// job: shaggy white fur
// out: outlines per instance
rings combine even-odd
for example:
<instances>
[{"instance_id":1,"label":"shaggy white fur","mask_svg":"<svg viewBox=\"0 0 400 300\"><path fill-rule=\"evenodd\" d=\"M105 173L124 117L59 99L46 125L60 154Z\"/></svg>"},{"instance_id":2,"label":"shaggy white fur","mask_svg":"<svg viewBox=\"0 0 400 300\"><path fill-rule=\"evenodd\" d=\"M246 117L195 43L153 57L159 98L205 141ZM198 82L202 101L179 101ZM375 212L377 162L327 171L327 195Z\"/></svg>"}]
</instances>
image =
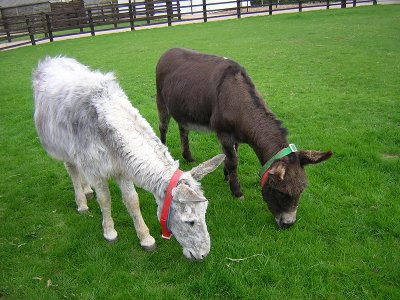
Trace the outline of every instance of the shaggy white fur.
<instances>
[{"instance_id":1,"label":"shaggy white fur","mask_svg":"<svg viewBox=\"0 0 400 300\"><path fill-rule=\"evenodd\" d=\"M88 211L87 200L93 193L90 186L95 189L97 199L102 210L104 237L109 241L116 241L117 235L111 215L111 202L107 179L114 178L121 189L124 203L133 219L136 231L142 247L148 250L154 249L155 243L141 215L138 196L133 185L139 186L153 193L157 202L159 219L168 183L179 166L178 161L174 161L167 149L158 138L149 124L131 104L127 97L116 81L112 73L104 74L98 71L93 71L71 58L57 57L44 59L38 66L33 75L33 84L35 103L35 124L41 143L50 156L64 162L73 184L78 212ZM205 215L208 203L198 182L204 175L214 170L224 159L224 155L217 156L184 174L173 192L173 197L168 224L169 228L183 248L184 255L190 259L202 260L210 252L210 239L205 221Z\"/></svg>"}]
</instances>

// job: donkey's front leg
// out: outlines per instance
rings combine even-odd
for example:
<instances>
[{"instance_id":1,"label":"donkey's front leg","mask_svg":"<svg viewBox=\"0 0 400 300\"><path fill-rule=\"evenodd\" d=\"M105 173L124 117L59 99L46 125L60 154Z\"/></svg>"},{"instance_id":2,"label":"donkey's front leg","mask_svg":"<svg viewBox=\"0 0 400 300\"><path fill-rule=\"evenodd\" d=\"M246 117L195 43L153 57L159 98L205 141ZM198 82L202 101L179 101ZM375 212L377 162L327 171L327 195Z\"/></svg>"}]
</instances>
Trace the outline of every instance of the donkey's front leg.
<instances>
[{"instance_id":1,"label":"donkey's front leg","mask_svg":"<svg viewBox=\"0 0 400 300\"><path fill-rule=\"evenodd\" d=\"M165 146L166 144L166 136L168 129L169 122L171 117L166 106L163 98L161 94L157 92L157 104L159 120L159 124L160 136L161 141Z\"/></svg>"},{"instance_id":2,"label":"donkey's front leg","mask_svg":"<svg viewBox=\"0 0 400 300\"><path fill-rule=\"evenodd\" d=\"M189 139L188 141L189 130L184 127L180 124L179 125L180 137L181 143L182 155L184 159L185 159L187 163L191 163L195 161L194 160L192 157L189 147Z\"/></svg>"},{"instance_id":3,"label":"donkey's front leg","mask_svg":"<svg viewBox=\"0 0 400 300\"><path fill-rule=\"evenodd\" d=\"M102 220L103 232L103 236L108 242L112 242L116 241L117 237L117 233L114 227L114 223L111 214L111 198L107 181L106 179L102 179L98 178L100 179L95 180L94 186L96 193L96 197L101 209L103 221Z\"/></svg>"},{"instance_id":4,"label":"donkey's front leg","mask_svg":"<svg viewBox=\"0 0 400 300\"><path fill-rule=\"evenodd\" d=\"M224 170L225 179L229 181L230 189L234 196L241 199L244 199L243 193L241 192L240 185L237 175L237 165L238 161L236 149L237 149L237 145L231 135L222 133L218 133L218 138L221 144L226 157L225 159Z\"/></svg>"},{"instance_id":5,"label":"donkey's front leg","mask_svg":"<svg viewBox=\"0 0 400 300\"><path fill-rule=\"evenodd\" d=\"M224 170L223 168L224 175L224 179L225 181L229 181L229 176L228 171L225 163L224 166ZM234 148L236 152L236 156L237 155L238 149L239 144L238 143L234 143Z\"/></svg>"},{"instance_id":6,"label":"donkey's front leg","mask_svg":"<svg viewBox=\"0 0 400 300\"><path fill-rule=\"evenodd\" d=\"M141 246L147 251L154 250L156 246L154 238L149 234L149 230L142 217L140 209L139 200L137 193L132 182L121 177L115 178L120 188L122 193L123 201L127 209L133 220L136 232L138 237L140 241Z\"/></svg>"}]
</instances>

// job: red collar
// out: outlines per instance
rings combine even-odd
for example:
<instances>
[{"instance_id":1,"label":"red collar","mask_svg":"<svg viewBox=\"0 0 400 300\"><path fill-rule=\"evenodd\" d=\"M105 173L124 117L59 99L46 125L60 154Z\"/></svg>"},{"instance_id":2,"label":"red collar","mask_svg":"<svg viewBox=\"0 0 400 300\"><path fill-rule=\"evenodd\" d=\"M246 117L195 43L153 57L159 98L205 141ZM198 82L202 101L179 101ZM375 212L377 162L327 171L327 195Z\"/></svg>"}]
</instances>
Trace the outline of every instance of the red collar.
<instances>
[{"instance_id":1,"label":"red collar","mask_svg":"<svg viewBox=\"0 0 400 300\"><path fill-rule=\"evenodd\" d=\"M270 169L268 169L263 175L260 182L261 183L261 187L263 187L267 179L270 172Z\"/></svg>"},{"instance_id":2,"label":"red collar","mask_svg":"<svg viewBox=\"0 0 400 300\"><path fill-rule=\"evenodd\" d=\"M172 234L171 233L168 228L167 223L169 214L170 206L172 199L172 189L175 188L180 178L184 172L178 169L174 172L174 173L169 183L165 197L161 215L160 222L162 230L162 237L169 240L170 239Z\"/></svg>"}]
</instances>

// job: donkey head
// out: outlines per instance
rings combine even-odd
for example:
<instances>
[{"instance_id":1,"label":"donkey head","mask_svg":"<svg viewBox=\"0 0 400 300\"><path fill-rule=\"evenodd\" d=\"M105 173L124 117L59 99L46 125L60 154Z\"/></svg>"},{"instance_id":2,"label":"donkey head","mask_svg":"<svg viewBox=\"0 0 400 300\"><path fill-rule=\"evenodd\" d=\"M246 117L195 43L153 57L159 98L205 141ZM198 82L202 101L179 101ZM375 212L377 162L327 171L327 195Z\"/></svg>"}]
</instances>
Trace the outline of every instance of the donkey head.
<instances>
[{"instance_id":1,"label":"donkey head","mask_svg":"<svg viewBox=\"0 0 400 300\"><path fill-rule=\"evenodd\" d=\"M296 220L296 214L300 196L307 185L306 175L304 168L305 165L319 163L328 159L332 156L332 152L306 151L299 151L283 157L275 161L270 167L268 177L262 189L262 194L264 199L267 203L269 209L275 218L277 225L282 229L287 228L294 224Z\"/></svg>"},{"instance_id":2,"label":"donkey head","mask_svg":"<svg viewBox=\"0 0 400 300\"><path fill-rule=\"evenodd\" d=\"M210 250L210 238L205 220L205 216L208 204L207 200L204 196L199 182L203 177L217 168L221 164L226 155L220 154L194 168L190 171L184 173L180 178L176 187L172 189L172 200L168 220L168 228L172 233L183 248L183 252L184 256L191 260L203 260L208 254Z\"/></svg>"}]
</instances>

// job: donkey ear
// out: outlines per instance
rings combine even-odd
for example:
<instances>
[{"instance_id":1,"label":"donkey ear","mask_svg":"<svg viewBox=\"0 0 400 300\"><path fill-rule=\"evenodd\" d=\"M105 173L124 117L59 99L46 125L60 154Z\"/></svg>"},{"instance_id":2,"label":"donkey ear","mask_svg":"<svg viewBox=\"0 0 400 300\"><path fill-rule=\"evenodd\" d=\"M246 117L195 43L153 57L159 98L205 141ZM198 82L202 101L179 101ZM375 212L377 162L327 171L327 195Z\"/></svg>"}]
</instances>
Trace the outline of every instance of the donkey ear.
<instances>
[{"instance_id":1,"label":"donkey ear","mask_svg":"<svg viewBox=\"0 0 400 300\"><path fill-rule=\"evenodd\" d=\"M196 192L187 185L183 183L180 183L176 188L172 189L171 193L174 201L185 202L204 202L208 200L203 196L199 196Z\"/></svg>"},{"instance_id":2,"label":"donkey ear","mask_svg":"<svg viewBox=\"0 0 400 300\"><path fill-rule=\"evenodd\" d=\"M333 155L332 151L323 152L311 150L306 150L308 151L299 151L299 157L300 163L302 166L310 164L315 164L319 163L328 159Z\"/></svg>"},{"instance_id":3,"label":"donkey ear","mask_svg":"<svg viewBox=\"0 0 400 300\"><path fill-rule=\"evenodd\" d=\"M206 175L210 173L216 169L223 161L225 159L225 155L224 154L220 154L202 163L196 167L193 168L190 172L190 173L195 180L199 181Z\"/></svg>"},{"instance_id":4,"label":"donkey ear","mask_svg":"<svg viewBox=\"0 0 400 300\"><path fill-rule=\"evenodd\" d=\"M286 173L286 163L285 163L282 161L277 161L277 162L273 164L273 165L270 169L269 175L270 174L271 174L275 175L278 179L282 181L283 180Z\"/></svg>"}]
</instances>

